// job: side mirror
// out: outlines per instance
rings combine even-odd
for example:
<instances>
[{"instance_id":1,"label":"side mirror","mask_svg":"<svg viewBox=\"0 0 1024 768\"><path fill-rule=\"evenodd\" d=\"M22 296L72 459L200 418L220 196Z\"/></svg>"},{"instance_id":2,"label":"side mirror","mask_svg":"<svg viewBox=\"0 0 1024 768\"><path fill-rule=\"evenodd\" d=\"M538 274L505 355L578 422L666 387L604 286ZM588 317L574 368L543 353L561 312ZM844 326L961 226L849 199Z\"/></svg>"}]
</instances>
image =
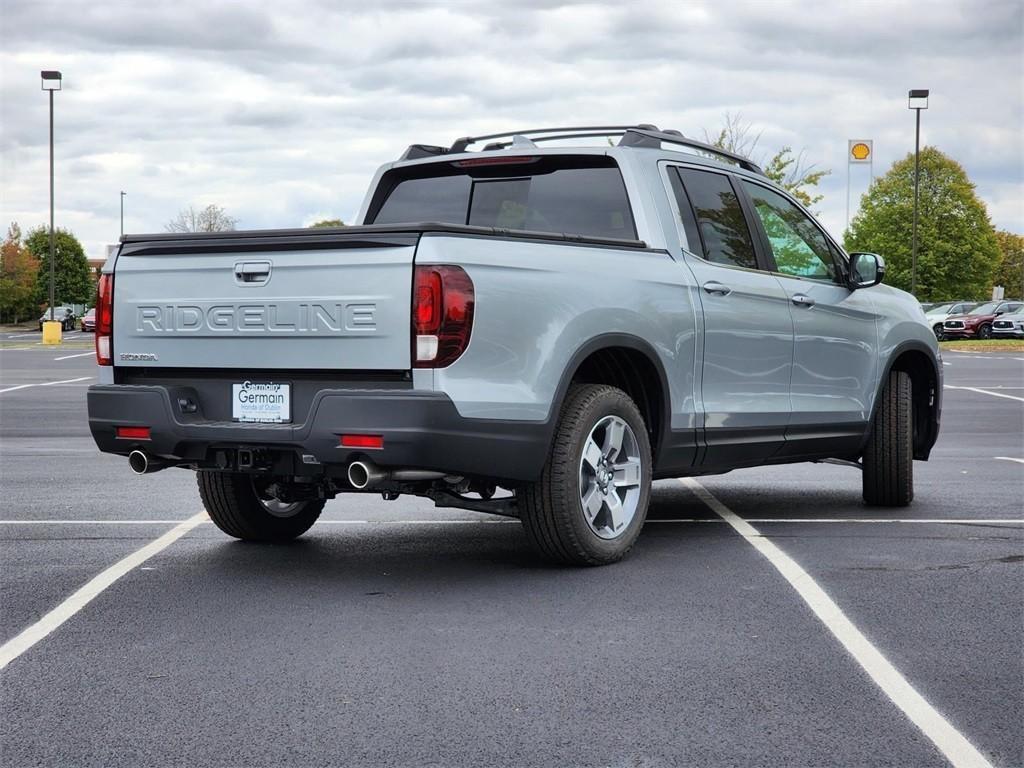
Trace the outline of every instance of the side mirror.
<instances>
[{"instance_id":1,"label":"side mirror","mask_svg":"<svg viewBox=\"0 0 1024 768\"><path fill-rule=\"evenodd\" d=\"M852 290L871 287L882 282L885 274L885 266L884 259L878 254L863 252L850 253L850 274L848 280L848 287Z\"/></svg>"}]
</instances>

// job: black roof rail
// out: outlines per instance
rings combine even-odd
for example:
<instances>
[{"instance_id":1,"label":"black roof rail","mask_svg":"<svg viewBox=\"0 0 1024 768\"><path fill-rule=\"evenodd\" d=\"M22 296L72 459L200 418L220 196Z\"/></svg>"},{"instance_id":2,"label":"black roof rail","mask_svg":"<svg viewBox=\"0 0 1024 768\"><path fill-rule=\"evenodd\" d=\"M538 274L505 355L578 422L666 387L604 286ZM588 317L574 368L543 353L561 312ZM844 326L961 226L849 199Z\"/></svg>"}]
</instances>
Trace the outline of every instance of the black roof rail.
<instances>
[{"instance_id":1,"label":"black roof rail","mask_svg":"<svg viewBox=\"0 0 1024 768\"><path fill-rule=\"evenodd\" d=\"M687 138L677 131L666 131L650 130L643 128L632 128L625 131L618 145L623 146L660 148L661 143L664 142L686 147L708 154L728 160L751 172L765 177L764 171L754 162L743 156L710 144Z\"/></svg>"},{"instance_id":2,"label":"black roof rail","mask_svg":"<svg viewBox=\"0 0 1024 768\"><path fill-rule=\"evenodd\" d=\"M687 138L679 131L671 129L661 130L651 123L621 126L576 126L518 130L472 137L462 137L455 140L450 147L418 144L410 145L400 159L402 161L465 152L470 145L486 140L507 138L511 140L488 143L484 150L502 149L514 145L514 137L521 136L534 143L553 140L621 136L618 146L660 148L663 142L685 147L735 163L746 170L764 176L763 170L748 158L710 144Z\"/></svg>"},{"instance_id":3,"label":"black roof rail","mask_svg":"<svg viewBox=\"0 0 1024 768\"><path fill-rule=\"evenodd\" d=\"M625 131L633 128L658 131L656 126L649 124L639 124L637 125L615 126L576 126L518 130L471 137L462 137L455 140L449 149L448 153L458 153L463 152L471 145L486 140L520 135L525 137L529 137L534 134L554 134L586 132L588 136L620 135ZM547 139L539 137L533 137L534 141ZM562 136L550 138L566 138Z\"/></svg>"},{"instance_id":4,"label":"black roof rail","mask_svg":"<svg viewBox=\"0 0 1024 768\"><path fill-rule=\"evenodd\" d=\"M426 157L437 156L448 153L448 148L434 145L413 144L409 146L398 161L414 160Z\"/></svg>"}]
</instances>

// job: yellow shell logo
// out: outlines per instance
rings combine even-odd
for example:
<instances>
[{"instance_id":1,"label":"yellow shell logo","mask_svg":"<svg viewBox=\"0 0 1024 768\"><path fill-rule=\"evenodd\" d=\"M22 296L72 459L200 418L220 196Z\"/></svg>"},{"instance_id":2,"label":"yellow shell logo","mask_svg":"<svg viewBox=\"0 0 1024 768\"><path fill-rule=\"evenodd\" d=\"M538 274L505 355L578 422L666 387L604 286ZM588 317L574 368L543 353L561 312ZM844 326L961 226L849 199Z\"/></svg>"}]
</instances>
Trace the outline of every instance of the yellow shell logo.
<instances>
[{"instance_id":1,"label":"yellow shell logo","mask_svg":"<svg viewBox=\"0 0 1024 768\"><path fill-rule=\"evenodd\" d=\"M852 146L851 151L852 156L857 160L866 160L870 154L870 149L868 145L862 142L858 142Z\"/></svg>"}]
</instances>

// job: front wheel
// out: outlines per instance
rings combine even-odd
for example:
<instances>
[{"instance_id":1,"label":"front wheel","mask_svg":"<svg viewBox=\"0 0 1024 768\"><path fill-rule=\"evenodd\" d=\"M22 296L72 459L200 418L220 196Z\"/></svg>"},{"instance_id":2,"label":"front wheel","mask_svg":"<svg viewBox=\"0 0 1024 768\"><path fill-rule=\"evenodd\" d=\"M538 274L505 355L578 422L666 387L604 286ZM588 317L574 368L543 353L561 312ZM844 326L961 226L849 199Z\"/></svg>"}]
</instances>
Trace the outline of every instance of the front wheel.
<instances>
[{"instance_id":1,"label":"front wheel","mask_svg":"<svg viewBox=\"0 0 1024 768\"><path fill-rule=\"evenodd\" d=\"M933 333L938 341L944 340L943 324L940 323L933 326Z\"/></svg>"},{"instance_id":2,"label":"front wheel","mask_svg":"<svg viewBox=\"0 0 1024 768\"><path fill-rule=\"evenodd\" d=\"M981 339L992 339L992 326L989 324L983 324L978 331L978 337Z\"/></svg>"},{"instance_id":3,"label":"front wheel","mask_svg":"<svg viewBox=\"0 0 1024 768\"><path fill-rule=\"evenodd\" d=\"M518 490L523 527L533 547L548 560L572 565L604 565L620 560L634 545L646 518L652 475L652 460L647 428L634 402L622 391L610 385L576 385L570 390L560 414L552 446L540 479Z\"/></svg>"},{"instance_id":4,"label":"front wheel","mask_svg":"<svg viewBox=\"0 0 1024 768\"><path fill-rule=\"evenodd\" d=\"M197 482L203 504L216 526L229 535L242 540L266 542L284 542L298 537L310 528L320 515L325 503L322 499L285 502L277 500L267 492L268 479L252 474L202 470L197 472Z\"/></svg>"},{"instance_id":5,"label":"front wheel","mask_svg":"<svg viewBox=\"0 0 1024 768\"><path fill-rule=\"evenodd\" d=\"M909 374L902 371L892 371L876 409L869 438L863 456L863 495L865 503L870 506L900 507L909 505L913 498L913 413L912 386Z\"/></svg>"}]
</instances>

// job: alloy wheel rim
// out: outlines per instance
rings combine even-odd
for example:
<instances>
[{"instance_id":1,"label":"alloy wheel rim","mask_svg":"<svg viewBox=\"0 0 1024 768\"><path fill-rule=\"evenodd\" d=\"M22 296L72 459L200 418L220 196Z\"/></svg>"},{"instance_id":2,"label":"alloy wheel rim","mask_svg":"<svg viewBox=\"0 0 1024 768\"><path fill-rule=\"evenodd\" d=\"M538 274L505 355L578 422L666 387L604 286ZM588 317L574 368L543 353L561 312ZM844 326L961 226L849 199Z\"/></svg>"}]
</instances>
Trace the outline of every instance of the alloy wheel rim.
<instances>
[{"instance_id":1,"label":"alloy wheel rim","mask_svg":"<svg viewBox=\"0 0 1024 768\"><path fill-rule=\"evenodd\" d=\"M268 513L274 517L281 518L289 518L294 516L300 512L305 505L305 501L291 502L284 502L275 498L268 493L265 487L254 478L253 483L254 491L260 503Z\"/></svg>"},{"instance_id":2,"label":"alloy wheel rim","mask_svg":"<svg viewBox=\"0 0 1024 768\"><path fill-rule=\"evenodd\" d=\"M632 428L621 417L610 415L602 418L594 425L585 441L579 466L579 497L584 518L591 531L600 538L609 540L618 538L629 528L638 511L641 492L642 466L638 442Z\"/></svg>"}]
</instances>

